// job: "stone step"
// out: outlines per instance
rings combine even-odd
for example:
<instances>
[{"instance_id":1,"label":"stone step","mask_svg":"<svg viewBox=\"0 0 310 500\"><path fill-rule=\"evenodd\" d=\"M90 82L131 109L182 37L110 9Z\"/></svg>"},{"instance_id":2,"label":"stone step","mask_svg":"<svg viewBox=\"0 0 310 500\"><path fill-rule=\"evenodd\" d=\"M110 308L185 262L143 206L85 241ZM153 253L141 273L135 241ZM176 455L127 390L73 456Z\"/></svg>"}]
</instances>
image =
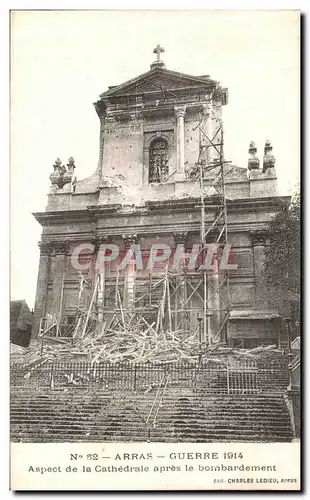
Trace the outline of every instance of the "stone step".
<instances>
[{"instance_id":1,"label":"stone step","mask_svg":"<svg viewBox=\"0 0 310 500\"><path fill-rule=\"evenodd\" d=\"M48 397L52 394L60 398L66 399L74 397L88 398L91 399L98 396L101 397L112 397L118 400L117 391L95 391L90 390L84 391L80 391L76 388L70 388L70 390L60 390L62 391L51 390L37 391L33 389L28 390L24 387L19 390L11 391L11 396L37 396L43 398ZM239 399L244 399L245 397L249 399L277 399L282 392L266 393L252 393L248 392L242 393L233 392L229 393L225 392L218 394L209 393L211 399L229 398L233 395ZM186 399L197 398L201 395L209 394L208 391L201 391L197 392L191 391L187 393L182 392L182 396L180 396L180 391L175 392L167 389L165 393L165 397L168 396L174 398ZM138 398L148 398L153 399L155 396L157 391L145 393L144 392L124 391L121 395L132 396Z\"/></svg>"},{"instance_id":2,"label":"stone step","mask_svg":"<svg viewBox=\"0 0 310 500\"><path fill-rule=\"evenodd\" d=\"M43 391L34 391L29 389L20 393L11 393L11 434L14 441L62 442L66 440L79 441L147 441L148 431L145 422L150 413L156 393L134 393L129 391L117 394L105 390L94 394L90 391L77 392ZM151 439L157 442L167 442L258 441L291 441L292 436L288 411L282 395L240 395L234 394L216 395L194 393L189 390L180 391L168 390L158 409L156 427L151 429ZM157 410L157 405L151 416L151 422Z\"/></svg>"},{"instance_id":3,"label":"stone step","mask_svg":"<svg viewBox=\"0 0 310 500\"><path fill-rule=\"evenodd\" d=\"M236 400L233 404L230 400L228 405L225 405L225 399L219 400L214 400L206 396L202 398L193 399L188 402L181 402L175 399L169 398L171 399L166 398L162 401L166 404L172 404L180 406L187 406L189 407L193 405L202 404L202 402L215 405L215 404L219 404L223 406L240 406L244 407L244 405L259 406L263 404L272 407L276 407L280 401L284 401L282 397L272 401L264 400ZM11 398L12 404L26 405L30 402L40 403L41 405L48 404L52 399L55 404L85 404L90 406L99 404L101 402L108 402L112 404L123 404L123 402L105 398L99 398L95 401L90 402L84 399L75 399L74 401L66 400L59 400L50 395L50 399L39 399L35 398L15 399ZM135 399L129 396L128 399L131 403L147 404L149 405L153 403L154 399Z\"/></svg>"},{"instance_id":4,"label":"stone step","mask_svg":"<svg viewBox=\"0 0 310 500\"><path fill-rule=\"evenodd\" d=\"M207 414L215 416L220 415L228 417L234 415L239 418L246 418L254 414L258 417L264 416L266 417L277 418L283 414L283 408L277 408L276 410L260 407L259 409L246 407L242 408L232 408L231 410L227 409L205 407L197 410L179 409L173 406L169 407L163 405L159 408L158 415L162 415L163 414L173 416L183 415L185 417L190 417L194 416L198 418L203 417ZM143 415L149 415L151 408L134 408L112 407L109 405L100 405L95 408L91 408L80 405L77 409L76 406L56 409L51 402L51 405L44 407L39 406L33 407L21 408L17 406L11 409L11 415L17 414L32 415L36 413L51 415L62 415L74 411L76 416L82 416L86 412L90 414L104 414L107 412L112 415L114 413L127 415L128 412Z\"/></svg>"},{"instance_id":5,"label":"stone step","mask_svg":"<svg viewBox=\"0 0 310 500\"><path fill-rule=\"evenodd\" d=\"M149 412L153 405L141 405L136 402L130 406L119 403L120 404L112 404L108 402L99 403L95 405L89 405L81 403L77 405L75 404L67 404L59 405L54 403L53 398L49 402L43 405L39 402L34 402L28 401L28 405L21 405L16 402L15 404L11 404L11 411L20 410L25 412L30 411L47 411L51 409L54 412L60 411L64 412L74 408L77 412L81 412L85 410L92 411L98 411L102 409L110 408L113 411L134 411L138 407L140 411ZM181 412L190 414L195 413L199 414L207 411L217 413L225 413L240 412L244 413L257 411L259 413L273 413L275 415L281 411L285 401L281 400L274 408L263 404L250 406L250 404L240 405L235 406L231 405L230 406L224 405L223 407L219 404L199 403L190 407L186 405L167 404L164 402L160 404L159 409L162 410L163 408L167 411Z\"/></svg>"},{"instance_id":6,"label":"stone step","mask_svg":"<svg viewBox=\"0 0 310 500\"><path fill-rule=\"evenodd\" d=\"M110 425L89 425L84 426L76 424L77 425L67 425L59 423L52 426L38 422L34 422L32 425L27 427L26 433L37 432L45 430L56 432L61 431L66 429L75 430L78 432L88 432L93 431L105 433L105 432L120 433L128 434L133 431L136 432L137 430L146 432L146 426L136 425L120 425L116 426ZM221 425L207 426L196 428L185 426L159 426L151 431L163 435L168 435L172 434L185 435L191 434L195 436L204 433L216 432L214 433L222 432L223 429L227 428L230 433L240 433L240 428L231 426L226 422ZM287 434L291 435L291 431L290 427L285 425L281 426L263 426L257 425L253 426L250 425L242 427L242 434L251 433L257 431L264 434L268 433L279 434ZM21 432L24 426L22 426L18 423L11 423L11 429L12 433Z\"/></svg>"},{"instance_id":7,"label":"stone step","mask_svg":"<svg viewBox=\"0 0 310 500\"><path fill-rule=\"evenodd\" d=\"M164 437L162 436L150 435L150 441L153 442L192 442L192 443L196 442L200 443L205 442L217 442L221 441L226 442L260 442L264 441L271 442L291 442L291 436L287 435L281 435L283 436L268 434L264 435L260 434L253 434L245 435L241 434L229 435L224 433L220 434L207 434L196 436L170 436ZM76 441L80 440L88 442L97 440L97 442L105 441L120 442L147 441L148 437L146 434L140 435L133 434L129 436L115 435L109 435L95 434L88 433L84 435L73 433L63 433L61 440L56 436L49 435L49 441L56 442ZM41 434L36 434L33 436L27 435L14 436L14 441L26 441L34 442L36 438L38 442L42 442L43 439Z\"/></svg>"},{"instance_id":8,"label":"stone step","mask_svg":"<svg viewBox=\"0 0 310 500\"><path fill-rule=\"evenodd\" d=\"M232 403L227 405L225 402L215 401L209 401L207 397L205 401L200 399L196 401L192 401L189 403L179 403L178 401L170 400L165 400L160 403L163 404L167 407L172 406L179 408L186 408L190 409L194 407L196 408L203 407L206 405L211 406L222 406L225 408L243 408L247 407L251 408L258 407L264 407L272 409L276 409L283 400L281 397L277 402L269 403L266 401L257 401L253 402L249 401L240 402L238 401L234 404ZM64 407L73 405L77 406L82 405L90 408L94 407L95 408L101 405L107 404L114 406L124 405L124 403L120 401L118 402L110 400L104 399L91 403L81 400L72 402L68 401L58 401L52 397L48 400L34 400L28 399L23 401L11 400L11 406L27 407L31 401L31 403L40 407L44 407L44 405L49 405L52 401L55 406L60 406ZM139 406L148 407L152 406L153 400L149 401L145 400L142 401L130 399L131 405L128 405L129 409L133 405L139 404Z\"/></svg>"},{"instance_id":9,"label":"stone step","mask_svg":"<svg viewBox=\"0 0 310 500\"><path fill-rule=\"evenodd\" d=\"M117 412L113 414L103 412L91 413L84 412L82 416L77 417L77 415L67 414L57 414L52 416L53 421L62 420L60 421L69 420L80 421L84 420L86 421L92 417L101 420L103 419L108 420L119 419L131 421L140 421L147 420L145 417L135 412L129 414L127 413ZM197 415L170 414L166 412L162 416L159 412L156 418L157 422L186 421L193 423L196 422L200 425L202 421L205 422L212 422L223 418L223 414L205 413L202 415ZM259 414L255 413L255 415L242 415L241 418L233 414L227 414L225 420L233 421L240 425L240 422L244 423L248 421L273 422L289 421L289 417L288 414L280 414L276 417L272 415ZM26 421L36 419L45 419L50 420L51 412L32 412L31 414L27 414L20 412L13 412L11 415L11 420L18 419L22 419Z\"/></svg>"},{"instance_id":10,"label":"stone step","mask_svg":"<svg viewBox=\"0 0 310 500\"><path fill-rule=\"evenodd\" d=\"M49 397L50 394L57 395L59 398L68 399L68 397L85 397L92 398L97 396L104 397L112 397L116 400L118 398L117 394L117 390L113 391L112 390L106 391L86 390L80 391L75 387L65 390L35 390L31 387L28 391L24 386L19 390L11 390L11 394L22 397L30 395L32 396ZM210 397L214 399L219 399L223 397L229 398L232 394L237 398L268 399L278 398L281 392L269 393L235 393L233 392L229 393L225 392L219 395L210 393ZM174 398L190 399L199 397L202 394L209 393L206 391L196 391L190 390L186 393L182 388L182 396L180 396L180 390L176 391L172 391L171 389L167 389L165 394ZM154 391L146 393L144 392L124 391L120 394L127 396L141 397L144 398L146 397L151 399L155 397L157 391Z\"/></svg>"},{"instance_id":11,"label":"stone step","mask_svg":"<svg viewBox=\"0 0 310 500\"><path fill-rule=\"evenodd\" d=\"M210 415L215 417L224 416L229 418L234 416L237 419L248 418L252 416L270 418L280 418L286 411L286 407L279 408L275 411L269 411L262 408L253 410L247 408L228 411L223 411L217 408L207 408L197 411L178 410L174 407L168 408L162 405L159 409L155 408L152 412L150 417L152 417L158 409L157 416L164 417L168 415L171 417L198 418L205 418L205 416ZM121 415L135 414L145 418L150 416L150 407L144 411L140 408L124 409L122 407L116 408L112 408L109 406L102 406L95 409L91 409L79 406L79 409L74 407L63 409L55 409L52 404L50 407L40 408L18 408L16 407L11 410L11 415L17 414L21 415L30 416L37 414L56 416L63 416L74 413L74 417L83 417L84 414L93 415L110 415L112 416L116 414Z\"/></svg>"},{"instance_id":12,"label":"stone step","mask_svg":"<svg viewBox=\"0 0 310 500\"><path fill-rule=\"evenodd\" d=\"M240 428L240 423L234 420L224 419L207 419L199 421L193 419L182 422L182 421L175 419L168 419L164 420L157 420L156 423L157 427L168 429L173 426L174 428L183 427L192 427L193 429L208 428L215 428L222 425L217 422L225 421L231 428ZM130 421L123 419L94 419L90 418L82 420L73 419L68 417L67 419L53 419L53 425L55 426L59 424L64 426L78 424L80 427L84 425L89 426L93 425L100 426L116 426L120 424L125 427L136 426L147 426L146 422L141 419L131 419ZM290 427L290 420L284 418L278 421L266 420L259 420L259 421L252 419L242 422L242 428L252 427L269 428ZM31 426L32 424L49 426L49 420L40 418L36 417L32 419L14 418L11 421L11 425L16 424Z\"/></svg>"},{"instance_id":13,"label":"stone step","mask_svg":"<svg viewBox=\"0 0 310 500\"><path fill-rule=\"evenodd\" d=\"M257 419L251 418L242 420L242 421L231 418L224 419L222 418L213 418L207 415L205 419L182 419L178 417L162 419L158 417L156 421L158 426L183 425L182 421L194 427L209 426L214 426L216 422L224 420L229 423L230 426L245 426L249 425L253 426L258 421L260 426L275 426L288 425L290 421L289 418L284 416L276 420L268 419ZM111 418L102 417L97 415L96 416L88 415L82 419L78 419L67 416L64 418L53 418L53 423L62 422L62 423L79 422L80 426L84 422L88 425L92 419L99 423L101 422L108 421L111 425L115 423L122 422L122 424L126 423L145 424L146 420L138 417L118 416ZM31 418L25 418L25 417L17 415L11 418L11 423L20 423L28 425L34 422L49 422L49 419L39 415L36 415Z\"/></svg>"},{"instance_id":14,"label":"stone step","mask_svg":"<svg viewBox=\"0 0 310 500\"><path fill-rule=\"evenodd\" d=\"M28 381L26 385L19 387L11 385L11 394L19 393L21 388L26 394L40 394L42 395L51 393L65 396L69 394L84 395L89 395L96 394L105 395L130 394L151 396L156 394L157 390L157 387L150 391L138 389L135 391L132 389L126 389L121 391L114 387L104 388L100 387L96 384L92 387L83 388L78 386L73 385L59 388L55 387L52 390L50 387L42 388L34 388ZM178 397L191 397L205 392L203 388L196 389L183 387L168 387L165 392ZM237 393L235 394L241 397L247 394L252 397L266 397L266 392L258 391L257 392ZM228 396L234 393L232 389L228 395L226 386L224 393ZM271 392L268 396L273 397L274 394L277 395L277 388L274 388L276 392L275 393ZM182 396L180 396L180 388L182 391ZM214 397L218 397L215 393Z\"/></svg>"},{"instance_id":15,"label":"stone step","mask_svg":"<svg viewBox=\"0 0 310 500\"><path fill-rule=\"evenodd\" d=\"M91 419L77 420L72 418L64 419L53 419L53 422L48 421L35 418L30 421L21 419L12 419L11 425L25 425L30 423L31 428L33 425L47 427L67 426L71 425L80 428L84 425L88 426L89 428L93 426L102 428L107 427L118 427L122 426L127 428L136 427L146 427L146 423L141 420L125 420L115 419L115 421L108 420L109 424L96 418L96 422L89 421ZM161 421L157 420L156 424L156 428L164 429L168 429L172 427L175 429L192 429L221 428L222 426L221 421L207 420L202 421L192 420L180 421L167 419L166 421ZM283 419L284 420L275 421L249 420L243 423L242 428L252 428L256 427L263 428L285 428L289 427L289 420ZM237 421L232 421L226 420L225 423L231 428L239 429L241 424Z\"/></svg>"},{"instance_id":16,"label":"stone step","mask_svg":"<svg viewBox=\"0 0 310 500\"><path fill-rule=\"evenodd\" d=\"M115 416L113 419L105 417L101 418L97 416L87 416L82 419L76 419L72 416L68 416L64 418L53 418L52 423L50 424L51 419L41 418L41 415L35 415L32 419L16 416L11 420L12 424L19 423L22 425L36 423L44 425L56 425L58 423L64 425L73 423L80 426L84 424L89 425L95 421L95 425L117 425L120 423L123 425L146 425L146 422L139 418L133 418L126 416L119 417ZM208 417L204 419L185 419L175 418L157 419L156 422L157 427L184 426L188 426L197 428L206 427L213 427L224 421L231 426L236 426L240 429L240 421L232 418L226 419L215 419ZM252 426L272 426L276 427L289 425L290 421L288 417L284 416L282 418L277 420L267 419L257 419L253 418L247 419L242 422L243 427ZM152 420L149 424L152 425Z\"/></svg>"},{"instance_id":17,"label":"stone step","mask_svg":"<svg viewBox=\"0 0 310 500\"><path fill-rule=\"evenodd\" d=\"M204 404L214 405L218 404L227 407L241 407L243 408L248 405L250 407L265 405L263 407L276 408L280 401L284 401L282 397L270 402L267 400L246 400L242 401L238 400L234 402L229 401L229 404L225 404L225 400L212 400L206 397L203 401L201 398L187 402L179 402L178 400L168 399L164 399L163 402L166 406L173 405L177 407L190 407L198 405L200 406ZM67 400L58 400L51 395L49 399L28 398L24 399L11 399L11 405L26 406L30 402L42 406L50 404L51 400L56 405L65 405L76 404L74 405L82 404L90 407L92 406L97 407L99 404L108 403L113 405L126 404L122 401L117 401L105 398L90 402L84 399L78 399L73 401ZM154 400L128 398L131 404L135 404L138 403L142 405L148 406L152 404ZM128 407L129 405L127 401Z\"/></svg>"}]
</instances>

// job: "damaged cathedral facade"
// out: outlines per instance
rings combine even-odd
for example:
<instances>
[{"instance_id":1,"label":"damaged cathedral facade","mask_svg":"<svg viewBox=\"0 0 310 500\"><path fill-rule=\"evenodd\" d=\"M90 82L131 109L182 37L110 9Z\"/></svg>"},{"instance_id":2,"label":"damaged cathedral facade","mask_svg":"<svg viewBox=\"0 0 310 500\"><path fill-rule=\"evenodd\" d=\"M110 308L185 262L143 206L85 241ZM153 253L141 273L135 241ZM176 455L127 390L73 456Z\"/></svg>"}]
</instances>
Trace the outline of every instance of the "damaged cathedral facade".
<instances>
[{"instance_id":1,"label":"damaged cathedral facade","mask_svg":"<svg viewBox=\"0 0 310 500\"><path fill-rule=\"evenodd\" d=\"M82 313L88 322L95 321L97 326L109 321L117 311L122 315L139 313L153 330L163 329L181 335L200 325L200 342L210 345L216 342L249 348L264 344L279 344L279 307L264 284L263 275L264 248L268 241L268 224L278 210L277 178L271 143L266 141L263 161L258 158L255 143L250 143L248 165L239 167L225 159L222 119L222 107L228 103L228 91L207 75L193 76L166 69L161 57L162 48L158 46L154 51L158 57L147 72L120 85L109 87L94 104L100 123L100 150L97 170L88 179L76 180L74 159L70 158L65 167L58 158L54 165L46 211L33 214L43 229L40 245L40 259L32 335L32 339L37 339L47 317L53 317L57 326L55 335L79 335L77 324ZM147 260L154 245L166 245L174 255L177 245L184 245L184 255L176 269L167 265L162 258L152 270L131 263L121 270L118 259L107 262L103 269L96 270L94 264L101 244L115 244L123 255L131 248L140 245L143 261ZM193 270L189 268L186 253L200 245L202 253L208 244L230 245L234 270L222 270L215 264L211 273L203 271L199 258ZM89 265L83 270L76 269L72 262L72 255L76 247L86 247L81 260ZM280 198L288 203L290 198Z\"/></svg>"}]
</instances>

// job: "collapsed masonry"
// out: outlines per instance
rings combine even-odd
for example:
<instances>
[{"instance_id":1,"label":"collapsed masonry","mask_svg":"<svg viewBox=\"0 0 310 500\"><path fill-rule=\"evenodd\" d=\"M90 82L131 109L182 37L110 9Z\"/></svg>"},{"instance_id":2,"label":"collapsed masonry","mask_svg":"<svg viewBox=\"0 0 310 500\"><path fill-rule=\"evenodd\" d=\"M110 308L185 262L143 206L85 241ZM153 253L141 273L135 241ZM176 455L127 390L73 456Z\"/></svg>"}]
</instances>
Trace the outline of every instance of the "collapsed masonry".
<instances>
[{"instance_id":1,"label":"collapsed masonry","mask_svg":"<svg viewBox=\"0 0 310 500\"><path fill-rule=\"evenodd\" d=\"M91 177L77 182L74 174L75 164L71 157L66 169L58 159L51 178L52 185L46 212L33 214L43 227L39 272L32 337L34 341L51 338L72 338L72 352L87 352L94 361L107 360L117 362L125 359L137 361L189 359L210 351L218 345L251 349L261 345L280 345L279 319L281 312L263 282L262 265L269 221L277 213L279 202L276 186L275 162L270 141L266 142L262 169L254 142L250 144L248 169L237 167L225 160L222 109L227 102L227 90L207 76L196 77L168 70L161 60L151 64L151 70L103 93L94 105L100 120L100 147L98 168ZM84 254L85 262L95 263L100 244L112 241L124 253L137 244L141 245L143 259L148 259L153 245L160 242L175 250L180 243L188 253L198 244L203 258L205 246L211 243L224 247L231 244L236 267L234 271L221 270L214 256L212 273L204 272L199 265L190 270L186 257L175 270L165 263L150 272L144 266L128 265L121 272L118 260L109 262L98 272L92 264L82 273L72 265L72 254L78 245L89 245L89 251Z\"/></svg>"}]
</instances>

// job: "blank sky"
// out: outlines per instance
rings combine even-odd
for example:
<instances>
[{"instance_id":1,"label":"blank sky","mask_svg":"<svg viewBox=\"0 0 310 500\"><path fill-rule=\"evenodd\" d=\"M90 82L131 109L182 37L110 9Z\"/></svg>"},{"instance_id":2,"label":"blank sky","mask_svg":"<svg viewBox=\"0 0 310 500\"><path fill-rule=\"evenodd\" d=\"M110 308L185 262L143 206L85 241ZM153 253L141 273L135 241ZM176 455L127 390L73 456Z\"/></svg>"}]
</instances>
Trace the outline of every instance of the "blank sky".
<instances>
[{"instance_id":1,"label":"blank sky","mask_svg":"<svg viewBox=\"0 0 310 500\"><path fill-rule=\"evenodd\" d=\"M12 14L11 131L11 259L12 263L11 294L14 299L25 298L32 308L34 303L39 254L37 244L42 230L30 213L44 209L53 162L59 156L64 163L72 155L76 161L76 174L80 179L89 175L96 169L99 151L99 121L92 104L109 85L119 84L148 70L154 58L153 49L158 43L165 47L164 59L167 68L194 75L209 74L229 90L229 104L224 108L225 158L238 165L246 167L249 141L255 140L261 159L266 138L270 139L274 147L280 195L292 193L299 177L299 12L293 11L27 11Z\"/></svg>"}]
</instances>

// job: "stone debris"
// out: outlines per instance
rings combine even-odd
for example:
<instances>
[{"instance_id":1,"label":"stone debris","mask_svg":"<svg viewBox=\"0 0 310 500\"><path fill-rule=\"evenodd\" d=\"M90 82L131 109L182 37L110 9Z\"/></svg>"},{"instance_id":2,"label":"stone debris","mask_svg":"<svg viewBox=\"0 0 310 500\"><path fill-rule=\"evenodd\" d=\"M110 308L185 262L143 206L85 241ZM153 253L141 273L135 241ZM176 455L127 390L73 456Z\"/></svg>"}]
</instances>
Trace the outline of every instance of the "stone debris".
<instances>
[{"instance_id":1,"label":"stone debris","mask_svg":"<svg viewBox=\"0 0 310 500\"><path fill-rule=\"evenodd\" d=\"M232 348L220 342L220 336L212 345L202 338L201 325L197 324L187 329L173 330L173 325L171 310L168 268L162 280L163 288L159 304L154 310L150 305L147 312L151 313L152 320L146 313L144 309L139 312L139 308L124 309L117 283L115 296L116 298L114 311L103 315L99 318L95 310L95 299L99 283L98 275L87 310L80 307L80 295L78 300L76 320L75 325L71 325L66 337L58 335L61 330L57 322L56 316L48 315L45 327L37 341L22 353L17 351L11 353L12 362L23 363L30 374L36 368L48 362L59 361L81 361L91 362L95 367L97 363L107 362L113 364L127 362L134 364L147 362L165 364L183 362L196 364L210 360L220 365L227 366L246 358L250 360L259 357L284 353L274 345L260 346L253 349Z\"/></svg>"},{"instance_id":2,"label":"stone debris","mask_svg":"<svg viewBox=\"0 0 310 500\"><path fill-rule=\"evenodd\" d=\"M122 322L116 314L108 326L104 323L101 329L89 327L83 337L79 336L80 332L75 332L75 337L66 339L54 337L42 338L43 342L37 342L22 353L17 352L11 353L12 361L26 363L31 370L49 361L62 360L77 360L90 361L94 364L102 362L117 363L123 362L140 363L149 362L163 364L183 361L196 364L199 357L206 361L211 358L214 363L226 364L233 356L236 360L244 358L254 359L259 357L284 353L275 345L261 346L251 349L235 349L219 344L208 346L198 341L199 336L198 327L187 333L181 330L177 332L158 331L154 321L151 325L141 316L136 313L131 315L124 313Z\"/></svg>"}]
</instances>

